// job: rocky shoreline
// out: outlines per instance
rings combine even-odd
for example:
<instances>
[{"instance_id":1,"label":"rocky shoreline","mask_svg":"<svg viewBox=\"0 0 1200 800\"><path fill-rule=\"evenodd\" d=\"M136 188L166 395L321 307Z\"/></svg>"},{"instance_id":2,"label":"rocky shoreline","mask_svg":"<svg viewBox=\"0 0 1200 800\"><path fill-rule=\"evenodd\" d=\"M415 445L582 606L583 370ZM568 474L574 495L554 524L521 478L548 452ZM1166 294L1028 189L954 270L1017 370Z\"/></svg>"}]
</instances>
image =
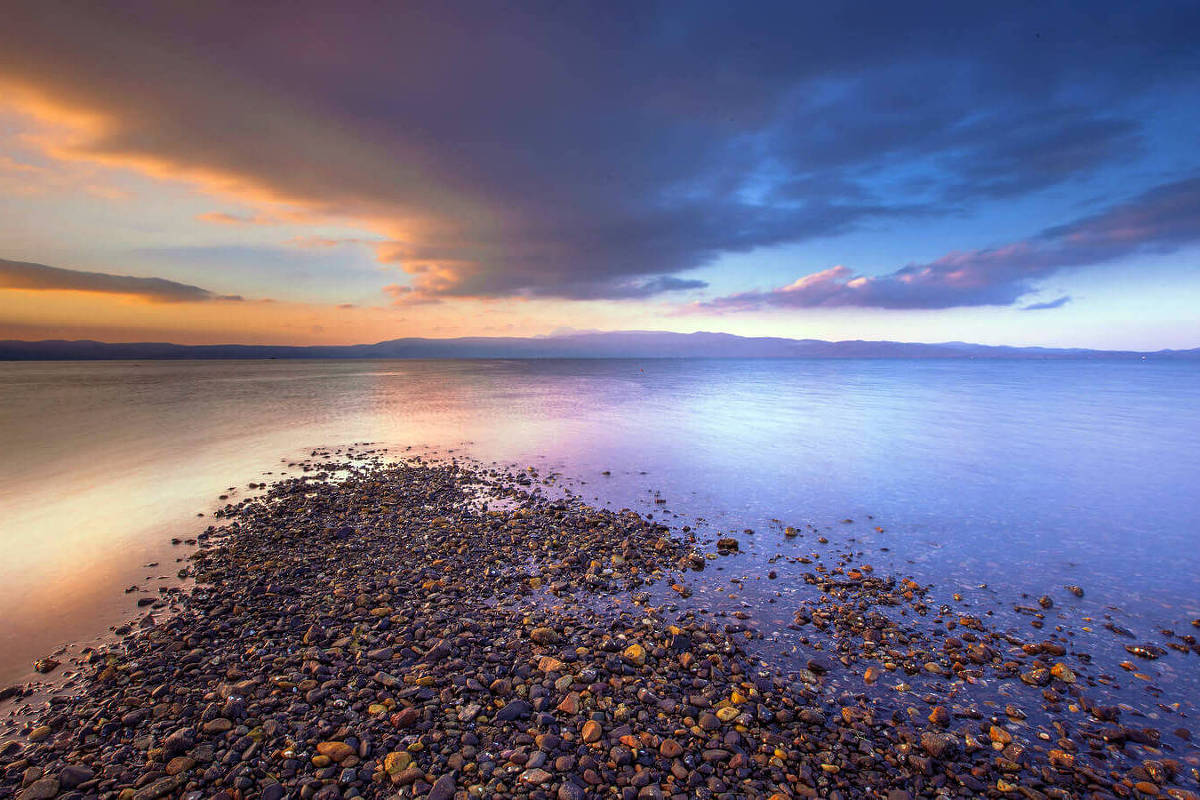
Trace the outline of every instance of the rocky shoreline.
<instances>
[{"instance_id":1,"label":"rocky shoreline","mask_svg":"<svg viewBox=\"0 0 1200 800\"><path fill-rule=\"evenodd\" d=\"M982 618L929 607L924 586L849 561L812 565L812 599L791 610L795 628L814 633L797 670L764 660L755 630L738 616L682 604L718 553L736 552L738 541L728 537L706 554L696 540L645 516L532 493L530 478L453 463L349 461L335 465L323 458L308 465L308 475L275 483L260 495L226 506L189 561L196 588L173 595L110 647L85 651L76 679L0 748L0 798L101 800L340 798L773 798L916 798L921 797L1196 798L1197 754L1186 733L1121 723L1122 708L1097 704L1067 648L1052 635L1022 640L989 629ZM1053 717L1033 726L1022 708L969 702L973 685L1001 679L1031 694L1043 711L1072 710L1074 723ZM903 622L906 614L946 617L936 638Z\"/></svg>"}]
</instances>

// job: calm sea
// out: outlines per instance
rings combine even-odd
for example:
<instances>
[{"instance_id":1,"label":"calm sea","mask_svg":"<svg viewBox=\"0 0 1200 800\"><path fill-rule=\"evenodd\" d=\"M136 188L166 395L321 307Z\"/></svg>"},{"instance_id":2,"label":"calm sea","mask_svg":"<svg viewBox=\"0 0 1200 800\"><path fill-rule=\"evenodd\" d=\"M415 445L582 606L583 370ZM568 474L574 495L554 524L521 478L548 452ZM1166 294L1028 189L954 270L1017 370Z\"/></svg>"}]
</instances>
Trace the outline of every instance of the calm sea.
<instances>
[{"instance_id":1,"label":"calm sea","mask_svg":"<svg viewBox=\"0 0 1200 800\"><path fill-rule=\"evenodd\" d=\"M0 679L13 680L61 642L91 637L133 610L124 587L174 574L185 552L167 540L201 531L221 492L288 471L287 462L318 448L368 441L395 448L429 448L560 472L585 497L655 513L670 522L697 524L705 535L735 530L745 543L738 569L753 573L786 548L777 525L815 524L885 567L1008 608L1049 591L1073 623L1106 617L1149 641L1161 627L1196 633L1189 621L1200 617L1200 369L1195 364L1092 361L727 360L359 361L0 363L0 608ZM1196 678L1195 655L1155 662L1163 683ZM797 574L784 572L771 588L785 590ZM1067 583L1085 588L1082 601L1065 595ZM1107 633L1096 633L1095 649L1109 648Z\"/></svg>"}]
</instances>

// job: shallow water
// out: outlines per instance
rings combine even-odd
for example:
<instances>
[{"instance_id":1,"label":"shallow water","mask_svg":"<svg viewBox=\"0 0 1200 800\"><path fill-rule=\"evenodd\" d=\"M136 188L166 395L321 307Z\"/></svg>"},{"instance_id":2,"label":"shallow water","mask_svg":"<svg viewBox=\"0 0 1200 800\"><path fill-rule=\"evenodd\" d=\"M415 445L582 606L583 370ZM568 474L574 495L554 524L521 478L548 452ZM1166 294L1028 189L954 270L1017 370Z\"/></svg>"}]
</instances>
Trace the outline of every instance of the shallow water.
<instances>
[{"instance_id":1,"label":"shallow water","mask_svg":"<svg viewBox=\"0 0 1200 800\"><path fill-rule=\"evenodd\" d=\"M583 496L647 511L681 524L705 517L704 535L736 530L746 552L726 568L757 578L775 553L803 552L812 539L784 542L778 525L817 524L836 546L853 545L874 562L951 591L1010 607L1047 592L1057 599L1051 618L1082 625L1105 614L1149 642L1161 627L1194 634L1200 601L1200 368L1186 363L1082 361L719 360L577 361L359 361L0 363L0 605L0 680L15 680L37 658L65 641L90 637L132 611L134 599L123 587L174 575L186 550L169 546L169 537L197 534L224 490L288 472L287 463L318 447L369 441L394 448L428 447L561 472ZM1154 663L1152 674L1162 686L1197 687L1200 656L1173 656ZM1120 641L1103 631L1081 634L1090 649L1119 651ZM787 596L796 574L784 570L770 588ZM1082 600L1064 593L1066 583L1085 588Z\"/></svg>"}]
</instances>

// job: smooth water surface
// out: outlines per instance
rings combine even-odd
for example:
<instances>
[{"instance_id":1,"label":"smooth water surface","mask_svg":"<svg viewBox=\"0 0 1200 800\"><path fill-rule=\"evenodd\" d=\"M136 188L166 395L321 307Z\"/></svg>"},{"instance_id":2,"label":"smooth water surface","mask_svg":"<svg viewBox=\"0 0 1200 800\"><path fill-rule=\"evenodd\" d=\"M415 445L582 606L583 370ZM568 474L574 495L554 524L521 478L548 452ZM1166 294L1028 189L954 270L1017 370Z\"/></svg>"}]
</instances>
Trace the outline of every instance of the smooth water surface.
<instances>
[{"instance_id":1,"label":"smooth water surface","mask_svg":"<svg viewBox=\"0 0 1200 800\"><path fill-rule=\"evenodd\" d=\"M222 490L286 473L286 463L316 447L373 441L402 452L407 445L449 449L482 459L535 464L576 478L575 490L604 502L665 512L648 501L655 489L675 514L709 519L709 532L811 522L888 554L893 567L953 590L984 585L1002 603L1020 602L1020 595L1080 584L1097 613L1119 608L1122 622L1141 633L1165 626L1184 631L1200 611L1200 368L1188 363L1091 361L752 360L314 361L0 363L0 608L0 679L26 673L30 661L65 641L91 636L131 610L123 586L175 573L184 553L167 539L198 533ZM754 546L765 559L781 545L759 533Z\"/></svg>"}]
</instances>

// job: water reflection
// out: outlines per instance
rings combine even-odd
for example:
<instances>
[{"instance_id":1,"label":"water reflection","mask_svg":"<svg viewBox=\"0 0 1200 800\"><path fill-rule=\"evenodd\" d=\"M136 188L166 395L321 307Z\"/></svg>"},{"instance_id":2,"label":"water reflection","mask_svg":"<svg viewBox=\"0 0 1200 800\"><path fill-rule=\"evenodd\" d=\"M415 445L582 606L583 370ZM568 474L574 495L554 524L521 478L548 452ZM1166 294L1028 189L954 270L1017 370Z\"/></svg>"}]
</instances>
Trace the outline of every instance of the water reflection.
<instances>
[{"instance_id":1,"label":"water reflection","mask_svg":"<svg viewBox=\"0 0 1200 800\"><path fill-rule=\"evenodd\" d=\"M580 492L620 506L645 503L648 488L659 489L673 511L706 516L715 529L766 528L772 518L823 523L873 514L886 532L864 525L852 531L862 547L883 548L905 569L947 586L991 585L1004 598L1074 582L1086 586L1097 611L1114 604L1143 625L1179 626L1200 615L1200 551L1195 540L1200 507L1190 488L1200 470L1200 372L1192 365L1098 362L698 361L144 362L0 364L0 547L0 602L10 612L0 627L0 674L11 677L59 642L87 635L131 610L123 586L177 571L171 536L194 534L219 493L287 470L286 462L317 446L363 441L462 448L480 459L539 463L584 479ZM778 546L763 541L747 558L769 558Z\"/></svg>"}]
</instances>

